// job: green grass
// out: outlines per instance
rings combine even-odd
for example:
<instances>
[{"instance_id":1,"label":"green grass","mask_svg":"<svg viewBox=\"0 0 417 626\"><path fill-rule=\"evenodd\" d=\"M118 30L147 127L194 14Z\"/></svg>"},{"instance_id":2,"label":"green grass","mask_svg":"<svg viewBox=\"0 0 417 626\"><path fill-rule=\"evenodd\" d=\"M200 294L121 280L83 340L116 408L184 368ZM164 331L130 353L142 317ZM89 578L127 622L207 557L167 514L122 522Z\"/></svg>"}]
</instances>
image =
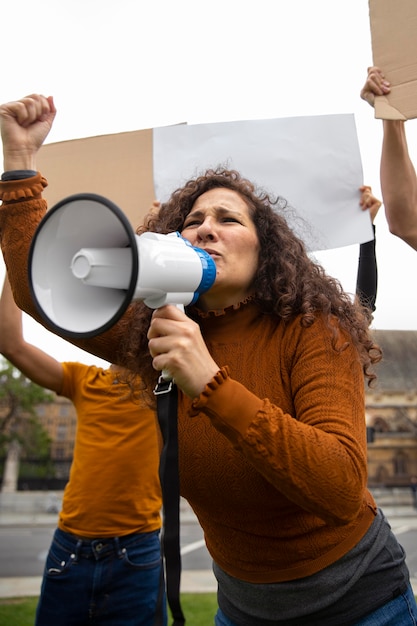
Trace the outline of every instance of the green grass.
<instances>
[{"instance_id":1,"label":"green grass","mask_svg":"<svg viewBox=\"0 0 417 626\"><path fill-rule=\"evenodd\" d=\"M34 622L34 618L37 601L37 598L14 598L10 599L0 599L0 624L12 624L16 626L33 626Z\"/></svg>"},{"instance_id":2,"label":"green grass","mask_svg":"<svg viewBox=\"0 0 417 626\"><path fill-rule=\"evenodd\" d=\"M186 626L214 626L214 617L217 610L217 593L198 593L196 594L186 593L181 595L181 605L186 621ZM171 623L169 619L168 623Z\"/></svg>"},{"instance_id":3,"label":"green grass","mask_svg":"<svg viewBox=\"0 0 417 626\"><path fill-rule=\"evenodd\" d=\"M214 622L214 617L217 607L216 593L211 593L189 594L186 593L181 595L181 604L186 620L186 624L190 626L213 626ZM35 613L37 602L37 597L32 598L22 598L0 599L0 624L15 626L33 626Z\"/></svg>"},{"instance_id":4,"label":"green grass","mask_svg":"<svg viewBox=\"0 0 417 626\"><path fill-rule=\"evenodd\" d=\"M181 604L186 620L186 626L213 626L214 622L214 616L217 609L217 601L215 593L206 593L194 594L186 593L181 595ZM37 598L17 598L13 599L0 599L0 625L11 626L33 626L36 607L37 602ZM170 625L171 620L167 621Z\"/></svg>"}]
</instances>

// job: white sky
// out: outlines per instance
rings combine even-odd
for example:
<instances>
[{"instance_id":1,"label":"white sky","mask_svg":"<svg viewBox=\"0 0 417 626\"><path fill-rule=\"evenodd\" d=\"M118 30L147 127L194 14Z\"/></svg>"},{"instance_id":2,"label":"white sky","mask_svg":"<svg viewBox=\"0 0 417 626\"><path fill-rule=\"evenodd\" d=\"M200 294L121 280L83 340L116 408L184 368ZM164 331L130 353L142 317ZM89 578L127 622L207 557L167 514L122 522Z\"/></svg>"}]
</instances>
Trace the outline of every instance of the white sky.
<instances>
[{"instance_id":1,"label":"white sky","mask_svg":"<svg viewBox=\"0 0 417 626\"><path fill-rule=\"evenodd\" d=\"M3 3L0 14L2 24L0 102L11 101L33 92L54 96L58 114L47 142L141 129L181 122L198 123L354 112L362 157L364 180L380 197L379 164L381 141L381 121L374 119L373 110L358 96L372 58L368 2L360 0L212 0L205 2L194 0L38 0L21 0L17 3ZM417 254L403 242L389 235L382 208L376 220L379 285L374 327L390 329L417 329L417 291L415 281ZM357 266L358 245L315 255L329 273L339 278L347 291L354 292ZM25 316L25 337L61 360L81 360L91 363L103 363L51 335ZM417 165L417 119L407 122L407 133L412 159ZM1 264L0 279L5 274Z\"/></svg>"}]
</instances>

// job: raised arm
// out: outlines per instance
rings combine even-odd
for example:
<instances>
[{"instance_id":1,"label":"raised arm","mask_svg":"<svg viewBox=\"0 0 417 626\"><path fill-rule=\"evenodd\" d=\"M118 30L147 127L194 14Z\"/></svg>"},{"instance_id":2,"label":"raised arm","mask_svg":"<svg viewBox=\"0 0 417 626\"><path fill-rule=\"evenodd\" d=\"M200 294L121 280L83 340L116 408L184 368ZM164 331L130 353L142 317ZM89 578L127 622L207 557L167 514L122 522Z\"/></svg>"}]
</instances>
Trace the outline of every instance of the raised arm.
<instances>
[{"instance_id":1,"label":"raised arm","mask_svg":"<svg viewBox=\"0 0 417 626\"><path fill-rule=\"evenodd\" d=\"M36 318L37 311L32 307L28 283L27 259L30 242L38 224L46 211L46 203L40 195L47 183L36 170L36 156L51 128L56 112L53 99L35 94L0 106L0 122L3 151L4 171L0 185L0 198L2 202L0 213L1 245L14 296L19 307Z\"/></svg>"},{"instance_id":2,"label":"raised arm","mask_svg":"<svg viewBox=\"0 0 417 626\"><path fill-rule=\"evenodd\" d=\"M371 187L367 186L363 186L359 188L361 192L360 206L369 212L374 232L374 238L371 240L360 245L358 266L356 290L357 295L364 306L368 307L373 313L376 308L376 302L378 282L378 274L377 270L375 230L374 221L382 202L373 195Z\"/></svg>"},{"instance_id":3,"label":"raised arm","mask_svg":"<svg viewBox=\"0 0 417 626\"><path fill-rule=\"evenodd\" d=\"M380 167L381 187L386 216L389 227L391 233L401 238L412 247L417 250L417 180L416 173L409 154L404 122L396 120L383 120L383 140ZM385 79L383 72L378 67L370 67L368 71L368 76L364 86L361 91L361 97L374 107L375 96L387 95L390 91L390 85Z\"/></svg>"},{"instance_id":4,"label":"raised arm","mask_svg":"<svg viewBox=\"0 0 417 626\"><path fill-rule=\"evenodd\" d=\"M63 368L61 363L35 346L26 342L23 335L22 318L22 313L15 303L8 278L6 276L0 300L0 352L6 358L28 378L41 386L59 393L62 387L63 377Z\"/></svg>"},{"instance_id":5,"label":"raised arm","mask_svg":"<svg viewBox=\"0 0 417 626\"><path fill-rule=\"evenodd\" d=\"M31 296L28 278L28 258L31 241L38 225L46 211L46 202L42 197L42 190L48 183L37 170L36 156L51 128L56 112L52 98L34 94L18 101L0 105L0 121L4 160L4 171L0 185L0 225L1 247L14 297L18 307L46 327L45 321L41 317ZM123 332L118 325L105 334L89 339L78 339L71 342L77 346L107 361L125 365L119 357L119 349Z\"/></svg>"},{"instance_id":6,"label":"raised arm","mask_svg":"<svg viewBox=\"0 0 417 626\"><path fill-rule=\"evenodd\" d=\"M415 170L409 155L404 122L384 120L383 124L384 129L380 169L381 186L386 216L391 233L401 238L417 251L417 179Z\"/></svg>"},{"instance_id":7,"label":"raised arm","mask_svg":"<svg viewBox=\"0 0 417 626\"><path fill-rule=\"evenodd\" d=\"M17 101L6 103L0 106L0 112L1 134L3 146L4 170L36 170L35 160L36 155L51 129L56 113L56 109L52 97L47 97L37 94L33 94Z\"/></svg>"}]
</instances>

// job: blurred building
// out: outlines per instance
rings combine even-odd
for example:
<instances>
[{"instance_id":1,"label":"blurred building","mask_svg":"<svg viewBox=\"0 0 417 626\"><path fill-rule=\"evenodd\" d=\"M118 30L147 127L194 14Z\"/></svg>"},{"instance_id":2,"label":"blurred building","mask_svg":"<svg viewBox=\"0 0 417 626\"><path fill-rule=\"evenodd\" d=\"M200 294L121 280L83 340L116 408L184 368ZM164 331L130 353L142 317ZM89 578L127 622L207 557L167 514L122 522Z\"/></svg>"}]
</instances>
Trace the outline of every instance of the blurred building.
<instances>
[{"instance_id":1,"label":"blurred building","mask_svg":"<svg viewBox=\"0 0 417 626\"><path fill-rule=\"evenodd\" d=\"M73 404L67 399L56 395L54 402L39 405L36 409L38 420L41 425L48 433L52 441L51 450L51 456L55 470L55 478L61 480L67 481L72 460L74 443L76 434L77 420L76 412Z\"/></svg>"},{"instance_id":2,"label":"blurred building","mask_svg":"<svg viewBox=\"0 0 417 626\"><path fill-rule=\"evenodd\" d=\"M376 386L366 391L366 403L368 434L368 463L369 487L396 487L409 486L411 476L417 476L417 331L385 330L374 330L375 341L382 347L384 355L383 361L378 365L378 380Z\"/></svg>"}]
</instances>

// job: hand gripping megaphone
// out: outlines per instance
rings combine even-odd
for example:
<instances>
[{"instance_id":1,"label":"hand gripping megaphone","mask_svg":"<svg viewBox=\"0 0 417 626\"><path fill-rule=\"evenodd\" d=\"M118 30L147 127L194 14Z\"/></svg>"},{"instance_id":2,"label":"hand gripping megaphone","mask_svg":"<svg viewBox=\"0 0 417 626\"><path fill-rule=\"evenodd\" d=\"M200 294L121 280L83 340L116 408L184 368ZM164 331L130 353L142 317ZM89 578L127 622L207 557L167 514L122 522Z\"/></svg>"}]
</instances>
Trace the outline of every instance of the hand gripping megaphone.
<instances>
[{"instance_id":1,"label":"hand gripping megaphone","mask_svg":"<svg viewBox=\"0 0 417 626\"><path fill-rule=\"evenodd\" d=\"M87 338L100 334L116 323L133 300L141 300L152 309L166 304L187 305L196 301L200 295L211 287L216 277L216 268L213 259L202 249L194 247L177 233L161 234L147 232L140 235L135 234L127 218L121 210L107 198L94 194L76 194L61 201L48 211L39 225L32 240L29 255L29 284L32 296L42 318L55 333L68 338Z\"/></svg>"}]
</instances>

